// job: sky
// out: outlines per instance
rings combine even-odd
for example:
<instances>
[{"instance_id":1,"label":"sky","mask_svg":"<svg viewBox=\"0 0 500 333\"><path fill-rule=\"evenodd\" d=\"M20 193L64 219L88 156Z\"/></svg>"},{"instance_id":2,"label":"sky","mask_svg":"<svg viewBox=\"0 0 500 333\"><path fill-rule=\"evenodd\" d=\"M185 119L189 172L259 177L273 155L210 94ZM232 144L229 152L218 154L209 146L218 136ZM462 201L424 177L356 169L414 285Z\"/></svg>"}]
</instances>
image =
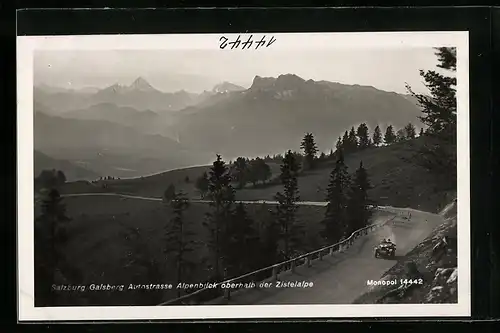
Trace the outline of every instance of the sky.
<instances>
[{"instance_id":1,"label":"sky","mask_svg":"<svg viewBox=\"0 0 500 333\"><path fill-rule=\"evenodd\" d=\"M226 81L248 88L256 75L264 77L275 77L281 74L296 74L304 79L323 80L348 84L370 85L382 90L406 93L405 83L410 84L415 92L427 92L419 73L419 69L436 70L437 59L432 48L405 48L386 49L323 49L285 50L281 49L263 54L258 52L222 52L218 50L197 49L177 50L39 50L34 53L34 84L44 83L53 86L77 89L87 87L103 88L116 83L129 84L138 77L144 78L157 89L168 92L183 90L195 92L212 89L214 85Z\"/></svg>"}]
</instances>

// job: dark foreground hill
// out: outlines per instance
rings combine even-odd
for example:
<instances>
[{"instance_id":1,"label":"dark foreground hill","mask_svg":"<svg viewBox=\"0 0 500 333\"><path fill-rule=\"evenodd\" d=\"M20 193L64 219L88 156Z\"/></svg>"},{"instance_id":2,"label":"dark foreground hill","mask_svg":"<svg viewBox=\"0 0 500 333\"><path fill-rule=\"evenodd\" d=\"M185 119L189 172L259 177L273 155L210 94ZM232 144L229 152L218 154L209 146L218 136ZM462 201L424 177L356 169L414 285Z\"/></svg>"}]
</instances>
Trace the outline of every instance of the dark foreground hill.
<instances>
[{"instance_id":1,"label":"dark foreground hill","mask_svg":"<svg viewBox=\"0 0 500 333\"><path fill-rule=\"evenodd\" d=\"M70 261L79 274L73 283L84 284L142 284L174 282L173 263L163 253L165 235L164 226L172 216L170 209L158 201L107 196L76 196L63 199L67 206L67 215L72 219L68 225L69 243L66 252ZM437 211L450 199L448 191L436 187L437 183L427 171L411 162L410 158L426 137L385 147L368 149L345 157L352 173L361 159L369 173L374 187L370 194L377 204L418 208L422 210ZM192 177L206 169L206 167L179 170L141 179L108 181L106 191L115 192L123 191L130 194L159 197L167 186L174 181L185 189L192 188L190 195L196 197L192 182L185 182L185 175ZM172 293L144 292L90 292L73 295L67 294L60 304L115 305L153 305L176 296ZM186 224L195 234L191 237L199 243L190 258L200 264L185 277L186 282L200 282L207 278L208 271L201 264L207 253L208 232L202 225L209 208L206 204L194 203L187 211L185 218ZM303 251L309 251L326 245L320 234L325 207L311 206L299 206L298 221L305 227ZM324 201L323 194L318 191L317 185L324 190L331 167L327 162L322 168L298 178L302 200ZM246 205L249 216L254 220L254 226L261 236L267 221L272 218L269 211L274 206L263 204ZM257 200L269 199L281 186L257 189L246 188L237 192L238 198ZM104 191L99 184L67 183L62 191L70 194L72 189L81 193ZM131 227L138 234L135 240L130 238ZM35 214L39 214L39 208L37 204ZM136 261L129 266L131 258Z\"/></svg>"}]
</instances>

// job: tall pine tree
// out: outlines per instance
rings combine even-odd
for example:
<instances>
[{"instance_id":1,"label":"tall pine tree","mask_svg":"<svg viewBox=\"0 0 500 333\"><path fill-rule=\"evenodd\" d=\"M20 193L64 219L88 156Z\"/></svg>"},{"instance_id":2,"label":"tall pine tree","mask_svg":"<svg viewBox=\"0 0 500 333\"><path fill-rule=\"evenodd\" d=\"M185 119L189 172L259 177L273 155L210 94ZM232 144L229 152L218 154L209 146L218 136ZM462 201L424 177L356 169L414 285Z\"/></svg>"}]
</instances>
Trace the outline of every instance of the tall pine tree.
<instances>
[{"instance_id":1,"label":"tall pine tree","mask_svg":"<svg viewBox=\"0 0 500 333\"><path fill-rule=\"evenodd\" d=\"M426 142L423 148L415 155L415 159L418 164L424 167L434 174L439 182L439 186L443 189L449 189L456 188L456 158L456 115L457 111L456 90L456 48L444 47L435 49L438 60L437 66L447 71L445 75L432 70L425 71L421 70L419 75L424 79L426 87L429 89L430 95L424 94L417 94L412 91L410 86L406 86L409 92L416 99L422 110L422 114L419 118L426 126Z\"/></svg>"},{"instance_id":2,"label":"tall pine tree","mask_svg":"<svg viewBox=\"0 0 500 333\"><path fill-rule=\"evenodd\" d=\"M316 156L318 152L318 149L314 139L314 137L312 133L306 133L301 143L300 148L304 151L304 155L305 169L314 169L315 165Z\"/></svg>"},{"instance_id":3,"label":"tall pine tree","mask_svg":"<svg viewBox=\"0 0 500 333\"><path fill-rule=\"evenodd\" d=\"M229 241L228 248L228 257L227 261L228 267L228 272L230 277L244 274L256 268L256 260L255 255L259 245L259 236L256 229L254 227L254 223L248 214L243 203L239 202L236 206L232 221L228 228Z\"/></svg>"},{"instance_id":4,"label":"tall pine tree","mask_svg":"<svg viewBox=\"0 0 500 333\"><path fill-rule=\"evenodd\" d=\"M340 149L335 166L330 175L330 180L328 185L326 201L328 202L327 207L323 221L324 228L322 235L328 243L332 244L337 242L344 236L347 231L348 221L347 211L348 193L350 183L350 179L347 168L344 161L344 155L342 150Z\"/></svg>"},{"instance_id":5,"label":"tall pine tree","mask_svg":"<svg viewBox=\"0 0 500 333\"><path fill-rule=\"evenodd\" d=\"M171 218L165 226L165 243L164 252L167 256L167 258L172 257L176 268L176 284L180 283L194 266L194 262L188 259L188 255L193 251L194 241L194 233L189 227L184 217L186 210L190 207L190 202L182 191L177 191L172 184L165 192L164 200L169 206L171 213ZM181 289L177 289L178 297L181 297Z\"/></svg>"},{"instance_id":6,"label":"tall pine tree","mask_svg":"<svg viewBox=\"0 0 500 333\"><path fill-rule=\"evenodd\" d=\"M203 173L200 177L196 179L195 186L198 191L199 192L202 199L204 198L208 191L209 187L209 183L208 176L207 172L203 172Z\"/></svg>"},{"instance_id":7,"label":"tall pine tree","mask_svg":"<svg viewBox=\"0 0 500 333\"><path fill-rule=\"evenodd\" d=\"M275 195L275 200L279 202L276 208L276 217L280 227L281 235L281 239L283 243L283 254L285 258L290 258L300 246L301 232L301 227L297 224L296 217L296 212L298 208L296 202L300 200L297 177L299 167L294 153L289 150L285 155L281 167L281 173L280 178L283 185L283 193L279 192Z\"/></svg>"},{"instance_id":8,"label":"tall pine tree","mask_svg":"<svg viewBox=\"0 0 500 333\"><path fill-rule=\"evenodd\" d=\"M422 109L422 116L419 117L422 122L428 126L428 132L432 134L440 134L446 139L453 140L456 135L456 114L457 110L456 93L456 78L453 73L456 71L456 48L442 47L436 49L436 55L438 58L438 67L449 71L449 73L454 75L447 76L432 70L424 71L420 69L420 76L424 79L426 87L430 90L431 96L414 93L409 85L407 88L409 92L415 98Z\"/></svg>"},{"instance_id":9,"label":"tall pine tree","mask_svg":"<svg viewBox=\"0 0 500 333\"><path fill-rule=\"evenodd\" d=\"M391 125L389 125L386 129L386 131L384 137L384 141L388 146L396 141L396 135L394 131L394 127Z\"/></svg>"},{"instance_id":10,"label":"tall pine tree","mask_svg":"<svg viewBox=\"0 0 500 333\"><path fill-rule=\"evenodd\" d=\"M242 157L238 157L235 161L234 163L235 175L235 180L237 181L239 189L241 189L245 186L247 181L248 181L249 168L249 164L246 159Z\"/></svg>"},{"instance_id":11,"label":"tall pine tree","mask_svg":"<svg viewBox=\"0 0 500 333\"><path fill-rule=\"evenodd\" d=\"M342 148L343 152L347 152L348 151L350 147L349 146L349 134L347 130L346 130L342 138Z\"/></svg>"},{"instance_id":12,"label":"tall pine tree","mask_svg":"<svg viewBox=\"0 0 500 333\"><path fill-rule=\"evenodd\" d=\"M68 237L66 227L70 219L66 214L66 208L57 189L51 189L43 200L41 207L41 214L35 221L34 247L35 263L35 299L46 305L54 305L57 301L57 293L51 292L50 285L54 283L65 283L67 278L65 275L69 272L66 257L65 247L67 243Z\"/></svg>"},{"instance_id":13,"label":"tall pine tree","mask_svg":"<svg viewBox=\"0 0 500 333\"><path fill-rule=\"evenodd\" d=\"M414 139L416 136L416 129L414 125L410 123L408 123L404 128L405 133L406 137L406 139Z\"/></svg>"},{"instance_id":14,"label":"tall pine tree","mask_svg":"<svg viewBox=\"0 0 500 333\"><path fill-rule=\"evenodd\" d=\"M349 132L348 139L348 148L347 146L348 152L353 152L357 150L358 148L358 141L355 129L353 126Z\"/></svg>"},{"instance_id":15,"label":"tall pine tree","mask_svg":"<svg viewBox=\"0 0 500 333\"><path fill-rule=\"evenodd\" d=\"M206 218L203 224L208 228L210 235L210 239L208 245L211 251L212 261L210 267L213 271L212 278L218 280L223 277L222 265L225 261L227 256L225 252L227 248L228 237L227 230L228 225L231 221L233 212L232 211L235 195L234 190L231 185L231 179L228 167L222 159L220 155L217 155L216 161L214 161L209 173L209 183L208 190L211 201L209 204L211 209L206 214Z\"/></svg>"},{"instance_id":16,"label":"tall pine tree","mask_svg":"<svg viewBox=\"0 0 500 333\"><path fill-rule=\"evenodd\" d=\"M379 126L377 125L374 130L373 137L373 143L377 148L382 142L382 134Z\"/></svg>"},{"instance_id":17,"label":"tall pine tree","mask_svg":"<svg viewBox=\"0 0 500 333\"><path fill-rule=\"evenodd\" d=\"M358 139L358 146L360 149L364 149L368 148L371 144L370 138L369 135L369 130L366 124L362 123L358 126L357 130L356 135Z\"/></svg>"},{"instance_id":18,"label":"tall pine tree","mask_svg":"<svg viewBox=\"0 0 500 333\"><path fill-rule=\"evenodd\" d=\"M347 207L349 222L349 229L348 234L353 232L368 225L372 213L372 209L369 206L373 204L368 196L368 190L372 188L366 170L363 166L363 162L361 160L359 167L356 171L351 184L349 193L348 208Z\"/></svg>"},{"instance_id":19,"label":"tall pine tree","mask_svg":"<svg viewBox=\"0 0 500 333\"><path fill-rule=\"evenodd\" d=\"M406 132L404 128L402 128L398 130L397 129L395 142L402 142L406 140L407 138Z\"/></svg>"}]
</instances>

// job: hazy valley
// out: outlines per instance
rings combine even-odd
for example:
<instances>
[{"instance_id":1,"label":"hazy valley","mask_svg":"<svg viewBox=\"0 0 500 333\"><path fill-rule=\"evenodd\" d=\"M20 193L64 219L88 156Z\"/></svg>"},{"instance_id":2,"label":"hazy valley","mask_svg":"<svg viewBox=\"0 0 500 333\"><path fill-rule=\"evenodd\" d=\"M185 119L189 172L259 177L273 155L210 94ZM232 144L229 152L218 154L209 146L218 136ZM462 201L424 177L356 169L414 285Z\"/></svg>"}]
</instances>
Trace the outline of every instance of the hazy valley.
<instances>
[{"instance_id":1,"label":"hazy valley","mask_svg":"<svg viewBox=\"0 0 500 333\"><path fill-rule=\"evenodd\" d=\"M327 152L334 148L337 139L346 129L364 122L372 129L377 125L384 126L389 123L399 128L410 122L419 127L417 120L420 110L408 96L364 86L339 84L334 82L305 80L291 73L274 78L264 78L256 76L248 89L226 82L216 85L212 90L197 94L185 92L164 93L151 86L144 78L138 78L129 86L114 85L104 89L89 88L80 90L68 90L41 85L34 88L35 136L35 149L58 161L66 161L63 169L57 161L55 166L70 174L83 174L71 166L88 170L84 179L98 175L120 177L134 177L186 166L209 164L217 152L227 159L234 159L241 155L248 157L271 155L281 153L289 149L291 143L299 142L306 131L314 133L320 151ZM49 165L46 159L39 163L39 155L35 155L35 164Z\"/></svg>"}]
</instances>

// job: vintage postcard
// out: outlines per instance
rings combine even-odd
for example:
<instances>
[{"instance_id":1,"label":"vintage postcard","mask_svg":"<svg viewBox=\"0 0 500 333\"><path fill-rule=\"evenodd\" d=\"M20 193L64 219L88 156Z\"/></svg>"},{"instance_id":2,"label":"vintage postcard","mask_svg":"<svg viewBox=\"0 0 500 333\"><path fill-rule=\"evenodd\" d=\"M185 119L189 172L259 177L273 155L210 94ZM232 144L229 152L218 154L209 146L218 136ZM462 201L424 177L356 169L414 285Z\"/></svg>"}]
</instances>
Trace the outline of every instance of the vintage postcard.
<instances>
[{"instance_id":1,"label":"vintage postcard","mask_svg":"<svg viewBox=\"0 0 500 333\"><path fill-rule=\"evenodd\" d=\"M362 33L297 33L43 36L18 38L18 208L19 320L93 320L406 317L470 316L469 120L468 32L366 32Z\"/></svg>"}]
</instances>

